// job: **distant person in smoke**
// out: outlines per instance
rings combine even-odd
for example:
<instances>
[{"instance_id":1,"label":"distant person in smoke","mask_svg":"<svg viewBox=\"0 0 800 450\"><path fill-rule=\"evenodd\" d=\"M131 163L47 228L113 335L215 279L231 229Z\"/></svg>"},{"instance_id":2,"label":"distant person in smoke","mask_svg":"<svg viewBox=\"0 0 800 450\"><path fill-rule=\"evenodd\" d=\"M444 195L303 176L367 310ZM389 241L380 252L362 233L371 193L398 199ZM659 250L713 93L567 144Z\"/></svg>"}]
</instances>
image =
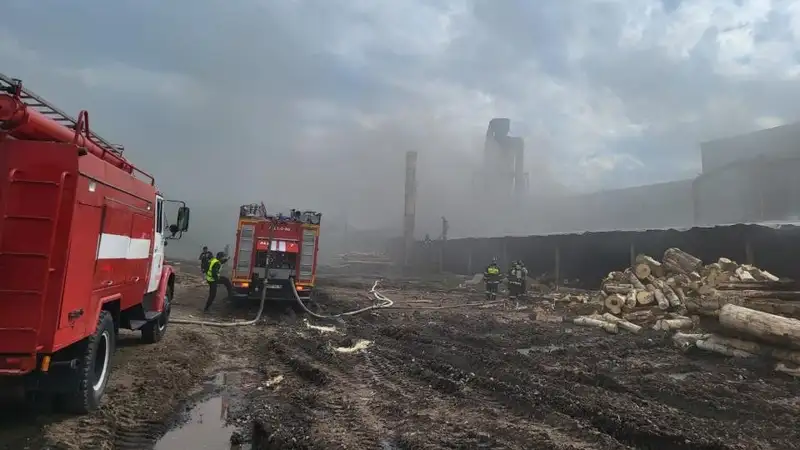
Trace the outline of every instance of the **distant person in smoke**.
<instances>
[{"instance_id":1,"label":"distant person in smoke","mask_svg":"<svg viewBox=\"0 0 800 450\"><path fill-rule=\"evenodd\" d=\"M485 290L487 301L495 300L497 295L498 289L501 279L501 271L497 264L496 260L493 260L485 270L484 274Z\"/></svg>"},{"instance_id":2,"label":"distant person in smoke","mask_svg":"<svg viewBox=\"0 0 800 450\"><path fill-rule=\"evenodd\" d=\"M509 270L508 277L509 299L515 301L515 307L519 306L518 298L525 295L526 282L527 276L527 270L522 261L515 261Z\"/></svg>"},{"instance_id":3,"label":"distant person in smoke","mask_svg":"<svg viewBox=\"0 0 800 450\"><path fill-rule=\"evenodd\" d=\"M201 273L206 274L209 268L209 264L214 255L209 250L207 246L204 246L201 253L199 257L201 268Z\"/></svg>"},{"instance_id":4,"label":"distant person in smoke","mask_svg":"<svg viewBox=\"0 0 800 450\"><path fill-rule=\"evenodd\" d=\"M515 302L515 306L519 306L518 298L522 293L522 283L523 285L522 271L518 261L514 261L509 269L507 277L508 282L509 300L513 300Z\"/></svg>"},{"instance_id":5,"label":"distant person in smoke","mask_svg":"<svg viewBox=\"0 0 800 450\"><path fill-rule=\"evenodd\" d=\"M525 296L527 291L528 270L522 260L519 260L518 262L520 269L521 272L522 286L521 296Z\"/></svg>"},{"instance_id":6,"label":"distant person in smoke","mask_svg":"<svg viewBox=\"0 0 800 450\"><path fill-rule=\"evenodd\" d=\"M204 308L204 312L208 312L216 297L217 293L217 288L219 284L223 284L226 288L229 298L232 292L232 284L229 278L220 275L220 267L227 261L227 257L224 252L217 252L216 257L212 257L209 262L207 271L205 275L206 281L209 287L209 291L207 301Z\"/></svg>"}]
</instances>

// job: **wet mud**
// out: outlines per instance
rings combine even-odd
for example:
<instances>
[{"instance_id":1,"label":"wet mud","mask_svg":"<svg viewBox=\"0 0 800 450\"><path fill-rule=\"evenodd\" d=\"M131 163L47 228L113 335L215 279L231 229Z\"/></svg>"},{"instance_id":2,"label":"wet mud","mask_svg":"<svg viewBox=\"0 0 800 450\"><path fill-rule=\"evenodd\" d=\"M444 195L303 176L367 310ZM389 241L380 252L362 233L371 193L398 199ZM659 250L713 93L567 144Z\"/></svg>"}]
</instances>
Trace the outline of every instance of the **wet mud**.
<instances>
[{"instance_id":1,"label":"wet mud","mask_svg":"<svg viewBox=\"0 0 800 450\"><path fill-rule=\"evenodd\" d=\"M290 305L271 306L258 326L235 328L172 326L165 341L155 346L128 345L118 354L112 386L102 410L85 417L0 418L0 448L117 449L419 449L772 449L797 448L800 441L800 384L759 362L743 362L701 354L681 354L672 347L668 334L650 331L637 336L622 334L613 336L567 324L535 321L531 308L516 311L502 306L458 308L454 305L480 300L476 295L443 288L433 281L385 281L385 294L396 301L396 308L333 321L311 320L295 313ZM364 293L373 280L353 278L324 279L314 307L319 313L334 313L370 304ZM176 298L175 315L200 317L205 293L201 282L187 275ZM252 318L258 305L229 304L219 299L209 319Z\"/></svg>"}]
</instances>

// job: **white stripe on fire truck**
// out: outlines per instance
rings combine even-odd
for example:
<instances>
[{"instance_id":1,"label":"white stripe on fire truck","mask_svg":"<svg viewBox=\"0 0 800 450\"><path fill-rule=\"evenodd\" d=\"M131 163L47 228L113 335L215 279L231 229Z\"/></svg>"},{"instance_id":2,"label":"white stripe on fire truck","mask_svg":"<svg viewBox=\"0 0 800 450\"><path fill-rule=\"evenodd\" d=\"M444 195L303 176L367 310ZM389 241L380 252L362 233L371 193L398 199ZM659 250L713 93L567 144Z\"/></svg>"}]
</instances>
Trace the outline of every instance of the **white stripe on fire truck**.
<instances>
[{"instance_id":1,"label":"white stripe on fire truck","mask_svg":"<svg viewBox=\"0 0 800 450\"><path fill-rule=\"evenodd\" d=\"M270 245L270 251L275 251L286 252L287 248L287 243L286 241L278 240L273 240Z\"/></svg>"},{"instance_id":2,"label":"white stripe on fire truck","mask_svg":"<svg viewBox=\"0 0 800 450\"><path fill-rule=\"evenodd\" d=\"M102 233L100 239L97 252L97 260L112 259L127 259L132 260L145 259L149 258L150 252L151 240L147 239L133 239L128 236Z\"/></svg>"}]
</instances>

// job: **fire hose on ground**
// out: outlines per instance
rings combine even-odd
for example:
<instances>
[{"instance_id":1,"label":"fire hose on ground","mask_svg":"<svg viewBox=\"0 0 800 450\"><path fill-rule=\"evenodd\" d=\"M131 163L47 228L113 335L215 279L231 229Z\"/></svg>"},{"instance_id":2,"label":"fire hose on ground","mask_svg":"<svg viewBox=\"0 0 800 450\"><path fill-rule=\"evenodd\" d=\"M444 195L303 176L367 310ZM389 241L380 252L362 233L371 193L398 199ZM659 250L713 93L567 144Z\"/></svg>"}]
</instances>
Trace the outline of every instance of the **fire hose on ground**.
<instances>
[{"instance_id":1,"label":"fire hose on ground","mask_svg":"<svg viewBox=\"0 0 800 450\"><path fill-rule=\"evenodd\" d=\"M310 310L302 301L298 293L293 280L291 280L291 287L294 298L304 312L316 318L326 320L335 319L347 316L352 316L373 310L388 308L394 305L393 301L377 291L378 280L375 281L369 292L381 303L351 311L332 315L320 315ZM170 323L219 327L229 327L255 325L260 319L266 303L266 295L267 289L262 289L259 308L255 318L247 321L225 322L208 321L178 318L176 319L170 319Z\"/></svg>"}]
</instances>

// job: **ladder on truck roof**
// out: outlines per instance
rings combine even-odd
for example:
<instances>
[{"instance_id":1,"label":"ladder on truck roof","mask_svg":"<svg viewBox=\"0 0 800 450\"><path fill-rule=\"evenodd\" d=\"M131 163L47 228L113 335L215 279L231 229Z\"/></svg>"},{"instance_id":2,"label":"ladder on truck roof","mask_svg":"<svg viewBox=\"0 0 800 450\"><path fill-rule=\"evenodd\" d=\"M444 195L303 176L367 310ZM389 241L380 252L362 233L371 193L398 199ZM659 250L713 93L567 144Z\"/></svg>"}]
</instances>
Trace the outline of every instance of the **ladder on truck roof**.
<instances>
[{"instance_id":1,"label":"ladder on truck roof","mask_svg":"<svg viewBox=\"0 0 800 450\"><path fill-rule=\"evenodd\" d=\"M44 100L44 99L23 86L20 93L20 98L24 104L63 126L73 130L77 127L77 120L68 114ZM118 156L122 156L124 150L121 146L112 144L108 141L89 129L87 138L99 147ZM0 90L13 96L20 81L0 73Z\"/></svg>"}]
</instances>

